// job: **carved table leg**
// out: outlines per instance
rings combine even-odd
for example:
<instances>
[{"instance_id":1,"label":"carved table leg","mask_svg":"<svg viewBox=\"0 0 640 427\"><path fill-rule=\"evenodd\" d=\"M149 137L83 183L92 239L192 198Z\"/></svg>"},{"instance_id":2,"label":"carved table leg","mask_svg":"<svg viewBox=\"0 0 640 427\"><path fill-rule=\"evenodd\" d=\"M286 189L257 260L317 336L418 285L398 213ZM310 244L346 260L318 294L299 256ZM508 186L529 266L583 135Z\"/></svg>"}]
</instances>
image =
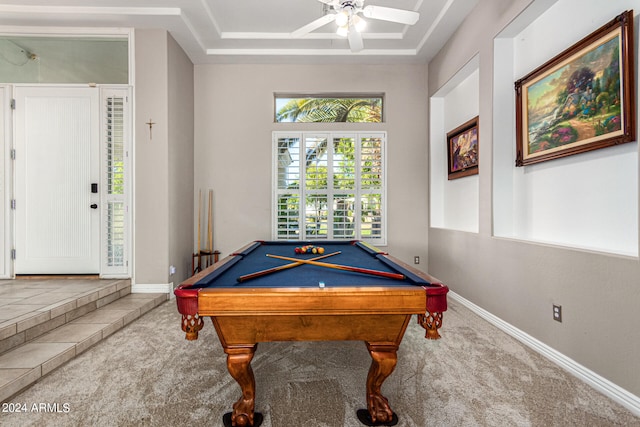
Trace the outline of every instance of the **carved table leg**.
<instances>
[{"instance_id":1,"label":"carved table leg","mask_svg":"<svg viewBox=\"0 0 640 427\"><path fill-rule=\"evenodd\" d=\"M237 382L240 386L242 391L242 395L237 402L233 403L233 411L231 415L231 425L240 427L249 426L256 426L260 423L255 423L254 416L255 392L255 378L250 364L256 350L257 344L239 347L228 347L224 349L227 354L227 367L230 374ZM257 419L259 414L255 414Z\"/></svg>"},{"instance_id":2,"label":"carved table leg","mask_svg":"<svg viewBox=\"0 0 640 427\"><path fill-rule=\"evenodd\" d=\"M397 352L398 346L390 344L376 344L367 342L367 347L371 356L372 360L368 375L366 384L368 413L368 419L362 419L360 412L358 415L360 421L368 425L383 425L390 426L397 424L397 418L389 406L387 398L381 394L381 388L383 383L386 379L394 370L397 362Z\"/></svg>"},{"instance_id":3,"label":"carved table leg","mask_svg":"<svg viewBox=\"0 0 640 427\"><path fill-rule=\"evenodd\" d=\"M432 313L426 312L426 314L418 314L417 318L418 322L426 331L425 338L428 339L440 339L441 337L438 331L442 325L443 319L443 312L436 312Z\"/></svg>"},{"instance_id":4,"label":"carved table leg","mask_svg":"<svg viewBox=\"0 0 640 427\"><path fill-rule=\"evenodd\" d=\"M181 325L182 329L186 334L186 340L196 340L198 337L198 332L202 329L204 324L203 319L196 314L194 315L188 315L182 314L182 323Z\"/></svg>"}]
</instances>

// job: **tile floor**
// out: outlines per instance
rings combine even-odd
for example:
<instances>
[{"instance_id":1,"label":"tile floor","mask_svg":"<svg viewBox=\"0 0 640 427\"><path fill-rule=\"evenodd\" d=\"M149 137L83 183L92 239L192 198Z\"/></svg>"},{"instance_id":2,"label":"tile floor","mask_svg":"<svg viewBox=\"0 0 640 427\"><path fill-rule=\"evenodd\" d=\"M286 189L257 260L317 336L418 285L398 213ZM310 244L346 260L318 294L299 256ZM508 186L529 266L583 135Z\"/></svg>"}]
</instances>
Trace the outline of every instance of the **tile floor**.
<instances>
[{"instance_id":1,"label":"tile floor","mask_svg":"<svg viewBox=\"0 0 640 427\"><path fill-rule=\"evenodd\" d=\"M15 280L0 280L0 401L4 401L40 378L168 299L168 294L130 294L130 280L113 280L53 278L32 278Z\"/></svg>"}]
</instances>

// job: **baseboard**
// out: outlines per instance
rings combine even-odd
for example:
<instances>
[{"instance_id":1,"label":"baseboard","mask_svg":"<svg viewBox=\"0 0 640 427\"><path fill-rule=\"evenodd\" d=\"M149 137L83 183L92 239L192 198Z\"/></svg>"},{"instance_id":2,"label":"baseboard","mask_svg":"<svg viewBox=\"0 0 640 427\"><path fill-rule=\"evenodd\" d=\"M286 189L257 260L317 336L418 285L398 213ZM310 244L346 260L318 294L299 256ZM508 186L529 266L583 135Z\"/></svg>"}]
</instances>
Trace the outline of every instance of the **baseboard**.
<instances>
[{"instance_id":1,"label":"baseboard","mask_svg":"<svg viewBox=\"0 0 640 427\"><path fill-rule=\"evenodd\" d=\"M558 365L605 395L626 408L637 416L640 416L640 398L599 375L533 337L522 331L462 297L454 292L450 291L448 295L453 299L498 328Z\"/></svg>"},{"instance_id":2,"label":"baseboard","mask_svg":"<svg viewBox=\"0 0 640 427\"><path fill-rule=\"evenodd\" d=\"M173 283L161 284L137 284L132 283L131 288L131 293L172 293L173 289Z\"/></svg>"}]
</instances>

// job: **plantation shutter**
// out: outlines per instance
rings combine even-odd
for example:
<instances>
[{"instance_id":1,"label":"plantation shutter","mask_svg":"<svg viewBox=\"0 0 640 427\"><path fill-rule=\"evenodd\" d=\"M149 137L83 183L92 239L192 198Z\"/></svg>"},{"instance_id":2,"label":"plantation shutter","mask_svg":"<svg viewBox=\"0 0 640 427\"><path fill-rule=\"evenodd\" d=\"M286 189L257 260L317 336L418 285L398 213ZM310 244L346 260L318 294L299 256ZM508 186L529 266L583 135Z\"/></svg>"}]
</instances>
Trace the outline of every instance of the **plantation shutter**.
<instances>
[{"instance_id":1,"label":"plantation shutter","mask_svg":"<svg viewBox=\"0 0 640 427\"><path fill-rule=\"evenodd\" d=\"M387 134L383 132L367 133L295 133L274 132L274 195L273 210L275 220L273 238L277 240L312 240L316 239L347 240L359 239L380 245L386 244L384 148Z\"/></svg>"},{"instance_id":2,"label":"plantation shutter","mask_svg":"<svg viewBox=\"0 0 640 427\"><path fill-rule=\"evenodd\" d=\"M300 159L301 139L300 135L287 135L275 138L275 163L277 170L275 174L275 216L276 220L275 239L280 240L294 240L300 238L300 202L301 198L300 177Z\"/></svg>"},{"instance_id":3,"label":"plantation shutter","mask_svg":"<svg viewBox=\"0 0 640 427\"><path fill-rule=\"evenodd\" d=\"M131 185L129 181L130 152L130 122L129 89L104 89L102 93L103 116L102 121L102 152L103 172L101 185L102 215L102 269L101 273L103 277L128 277L129 273L130 233L129 194Z\"/></svg>"}]
</instances>

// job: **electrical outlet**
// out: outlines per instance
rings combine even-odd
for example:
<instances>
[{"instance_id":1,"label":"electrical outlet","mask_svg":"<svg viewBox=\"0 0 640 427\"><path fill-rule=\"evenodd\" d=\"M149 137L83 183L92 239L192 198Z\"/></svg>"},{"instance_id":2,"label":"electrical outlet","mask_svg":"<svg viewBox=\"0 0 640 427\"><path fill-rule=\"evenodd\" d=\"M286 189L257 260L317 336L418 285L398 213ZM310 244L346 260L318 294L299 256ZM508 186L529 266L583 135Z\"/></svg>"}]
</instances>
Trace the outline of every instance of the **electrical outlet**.
<instances>
[{"instance_id":1,"label":"electrical outlet","mask_svg":"<svg viewBox=\"0 0 640 427\"><path fill-rule=\"evenodd\" d=\"M559 322L562 322L562 307L559 305L555 305L554 303L553 308L553 319Z\"/></svg>"},{"instance_id":2,"label":"electrical outlet","mask_svg":"<svg viewBox=\"0 0 640 427\"><path fill-rule=\"evenodd\" d=\"M170 276L174 275L176 272L176 267L172 265L171 265L169 269L169 272Z\"/></svg>"},{"instance_id":3,"label":"electrical outlet","mask_svg":"<svg viewBox=\"0 0 640 427\"><path fill-rule=\"evenodd\" d=\"M418 256L414 256L414 264L419 264L420 262L420 257Z\"/></svg>"}]
</instances>

